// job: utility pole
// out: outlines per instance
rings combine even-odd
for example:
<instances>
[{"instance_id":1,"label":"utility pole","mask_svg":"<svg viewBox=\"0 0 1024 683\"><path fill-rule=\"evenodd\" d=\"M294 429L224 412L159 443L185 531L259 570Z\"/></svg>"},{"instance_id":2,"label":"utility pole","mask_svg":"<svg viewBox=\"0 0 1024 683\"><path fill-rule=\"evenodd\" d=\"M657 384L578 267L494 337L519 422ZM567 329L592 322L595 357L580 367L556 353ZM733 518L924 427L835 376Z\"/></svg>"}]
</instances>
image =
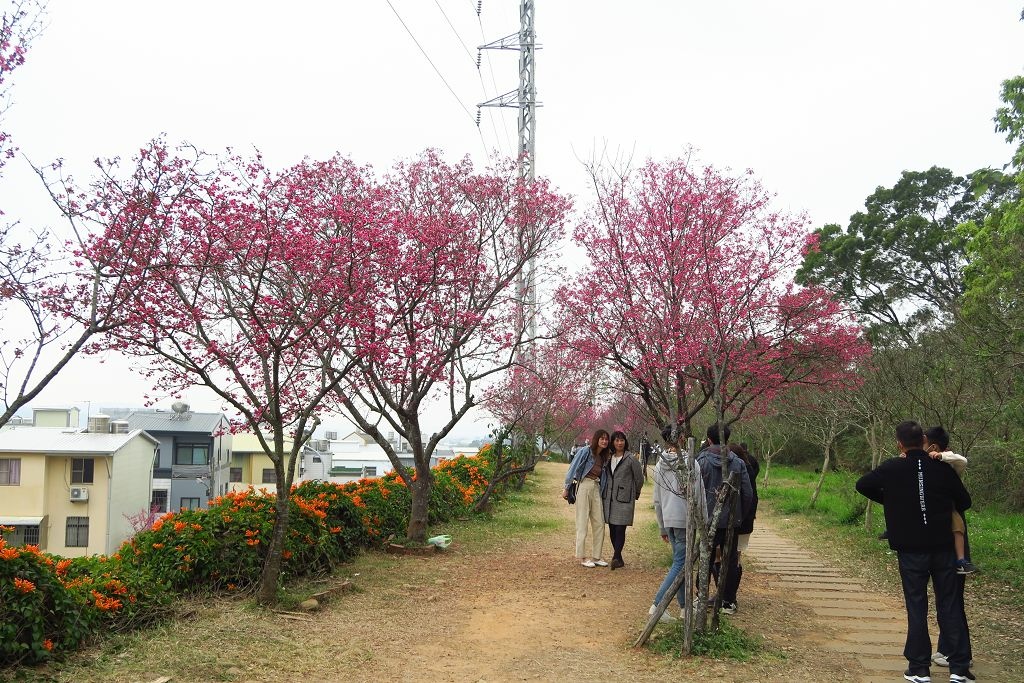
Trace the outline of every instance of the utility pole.
<instances>
[{"instance_id":1,"label":"utility pole","mask_svg":"<svg viewBox=\"0 0 1024 683\"><path fill-rule=\"evenodd\" d=\"M520 177L529 184L535 177L536 108L541 105L536 99L535 68L535 51L540 48L536 43L534 20L535 15L534 0L520 0L520 31L482 46L477 49L519 50L519 85L517 89L478 104L477 126L480 122L480 107L510 107L519 109L518 124L518 161ZM530 340L536 338L536 314L537 302L536 279L536 263L531 258L520 278L519 285L523 321ZM477 64L479 69L480 61L478 52Z\"/></svg>"}]
</instances>

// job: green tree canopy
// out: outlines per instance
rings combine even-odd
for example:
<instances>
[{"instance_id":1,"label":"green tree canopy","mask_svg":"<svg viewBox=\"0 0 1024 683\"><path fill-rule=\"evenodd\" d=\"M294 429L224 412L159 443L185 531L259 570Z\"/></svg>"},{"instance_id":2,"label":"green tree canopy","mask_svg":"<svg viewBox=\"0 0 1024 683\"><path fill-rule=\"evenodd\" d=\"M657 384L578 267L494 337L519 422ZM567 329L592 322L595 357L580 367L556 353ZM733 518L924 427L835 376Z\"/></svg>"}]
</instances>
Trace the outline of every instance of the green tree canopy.
<instances>
[{"instance_id":1,"label":"green tree canopy","mask_svg":"<svg viewBox=\"0 0 1024 683\"><path fill-rule=\"evenodd\" d=\"M963 271L967 261L965 245L967 237L956 228L964 222L982 219L1015 185L1004 175L987 171L988 185L981 194L975 192L974 174L961 177L944 168L933 167L925 171L906 171L892 188L879 187L865 201L865 210L852 215L846 229L833 223L817 230L818 249L807 254L797 276L798 282L820 284L837 293L860 314L875 343L908 342L930 324L949 320L964 291Z\"/></svg>"}]
</instances>

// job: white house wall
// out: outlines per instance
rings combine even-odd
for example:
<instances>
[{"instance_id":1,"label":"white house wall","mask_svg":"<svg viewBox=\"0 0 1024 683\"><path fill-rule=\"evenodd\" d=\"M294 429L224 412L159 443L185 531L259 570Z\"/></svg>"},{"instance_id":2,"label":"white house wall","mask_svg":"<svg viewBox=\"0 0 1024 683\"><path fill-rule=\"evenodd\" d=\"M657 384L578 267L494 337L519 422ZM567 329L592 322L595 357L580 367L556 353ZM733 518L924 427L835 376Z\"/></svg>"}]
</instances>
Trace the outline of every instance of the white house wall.
<instances>
[{"instance_id":1,"label":"white house wall","mask_svg":"<svg viewBox=\"0 0 1024 683\"><path fill-rule=\"evenodd\" d=\"M136 437L117 452L113 459L110 493L109 519L107 524L106 555L115 552L123 541L131 537L134 531L126 515L146 514L151 509L152 467L155 455L155 446L145 438Z\"/></svg>"}]
</instances>

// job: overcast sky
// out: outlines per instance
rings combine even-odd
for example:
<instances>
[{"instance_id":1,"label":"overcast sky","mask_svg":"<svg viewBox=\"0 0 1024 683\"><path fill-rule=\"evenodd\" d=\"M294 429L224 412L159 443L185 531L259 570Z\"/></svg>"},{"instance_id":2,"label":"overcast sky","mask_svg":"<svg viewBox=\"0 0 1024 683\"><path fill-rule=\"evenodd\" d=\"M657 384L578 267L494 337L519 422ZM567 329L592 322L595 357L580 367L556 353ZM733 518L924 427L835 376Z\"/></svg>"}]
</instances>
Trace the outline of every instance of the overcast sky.
<instances>
[{"instance_id":1,"label":"overcast sky","mask_svg":"<svg viewBox=\"0 0 1024 683\"><path fill-rule=\"evenodd\" d=\"M536 0L538 98L537 171L583 203L588 189L580 161L603 147L641 159L678 156L693 145L704 163L753 170L785 210L806 211L815 225L845 221L877 186L893 184L901 172L941 165L962 173L1007 162L1011 152L991 124L1001 81L1024 72L1024 0L822 2L818 0L668 1ZM377 0L327 2L50 0L47 28L13 79L13 105L2 122L23 154L39 165L60 157L83 179L96 156L128 156L158 133L211 151L260 149L271 165L288 165L306 156L323 159L337 151L381 168L431 146L453 157L515 152L516 110L485 109L479 130L475 124L476 104L518 87L518 52L487 51L477 71L476 46L519 31L519 0L483 0L479 18L475 0ZM126 376L123 361L79 359L54 384L37 404L132 405L147 388L141 379ZM62 229L25 160L10 161L0 184L3 211L27 226ZM198 394L187 398L199 409L217 406ZM482 424L466 424L463 435L487 431Z\"/></svg>"}]
</instances>

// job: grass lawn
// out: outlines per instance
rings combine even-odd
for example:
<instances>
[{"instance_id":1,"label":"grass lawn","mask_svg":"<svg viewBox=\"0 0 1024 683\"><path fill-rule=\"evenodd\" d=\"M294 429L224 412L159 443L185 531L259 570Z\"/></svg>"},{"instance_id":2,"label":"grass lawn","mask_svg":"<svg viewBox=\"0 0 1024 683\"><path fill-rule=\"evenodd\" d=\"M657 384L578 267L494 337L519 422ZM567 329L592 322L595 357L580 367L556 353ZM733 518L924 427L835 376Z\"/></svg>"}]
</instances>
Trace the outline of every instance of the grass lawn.
<instances>
[{"instance_id":1,"label":"grass lawn","mask_svg":"<svg viewBox=\"0 0 1024 683\"><path fill-rule=\"evenodd\" d=\"M831 472L827 475L816 506L811 509L809 501L819 473L776 465L771 467L768 487L759 486L759 499L781 515L799 516L827 534L824 538L834 547L836 539L844 547L874 566L882 562L890 566L894 564L887 543L876 539L885 528L880 506L875 505L873 525L867 530L864 525L866 501L854 488L858 475L841 472ZM1024 607L1024 532L1024 514L973 508L966 515L973 560L981 569L981 574L971 579L972 583L994 594L1004 595L1011 603Z\"/></svg>"}]
</instances>

